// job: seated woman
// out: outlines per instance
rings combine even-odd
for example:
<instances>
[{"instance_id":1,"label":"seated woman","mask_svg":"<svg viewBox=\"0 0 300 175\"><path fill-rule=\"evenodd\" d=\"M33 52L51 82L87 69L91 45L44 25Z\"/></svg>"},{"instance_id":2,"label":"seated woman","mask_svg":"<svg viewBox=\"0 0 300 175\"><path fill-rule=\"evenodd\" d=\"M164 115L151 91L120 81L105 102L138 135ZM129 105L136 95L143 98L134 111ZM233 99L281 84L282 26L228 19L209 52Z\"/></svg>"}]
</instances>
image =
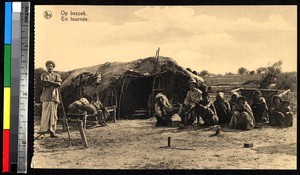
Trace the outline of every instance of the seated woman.
<instances>
[{"instance_id":1,"label":"seated woman","mask_svg":"<svg viewBox=\"0 0 300 175\"><path fill-rule=\"evenodd\" d=\"M236 129L242 129L251 130L254 128L255 124L255 119L252 112L251 108L246 101L246 98L242 96L239 96L237 100L237 104L234 109L234 112L230 122L230 127Z\"/></svg>"},{"instance_id":2,"label":"seated woman","mask_svg":"<svg viewBox=\"0 0 300 175\"><path fill-rule=\"evenodd\" d=\"M212 101L209 100L209 94L208 92L204 92L202 95L202 99L203 98L199 103L199 106L197 118L197 123L201 123L199 121L201 115L202 120L203 118L204 124L205 125L212 126L217 124L219 120L216 114L216 110Z\"/></svg>"},{"instance_id":3,"label":"seated woman","mask_svg":"<svg viewBox=\"0 0 300 175\"><path fill-rule=\"evenodd\" d=\"M155 107L154 105L155 114L157 121L156 126L172 126L172 120L171 122L172 112L172 106L169 102L166 96L161 93L158 93L155 98Z\"/></svg>"},{"instance_id":4,"label":"seated woman","mask_svg":"<svg viewBox=\"0 0 300 175\"><path fill-rule=\"evenodd\" d=\"M229 124L231 117L231 110L229 102L225 101L225 94L222 92L218 92L217 97L216 95L216 100L214 102L214 106L216 110L217 115L219 119L219 124L223 125L225 124Z\"/></svg>"},{"instance_id":5,"label":"seated woman","mask_svg":"<svg viewBox=\"0 0 300 175\"><path fill-rule=\"evenodd\" d=\"M261 96L263 95L262 94L259 90L255 90L253 94L253 101L251 106L256 123L258 123L267 122L269 119L268 113L268 109L265 98Z\"/></svg>"},{"instance_id":6,"label":"seated woman","mask_svg":"<svg viewBox=\"0 0 300 175\"><path fill-rule=\"evenodd\" d=\"M290 102L285 100L283 102L283 107L282 112L285 116L285 120L284 122L285 126L291 127L293 124L293 113L291 111L290 106Z\"/></svg>"},{"instance_id":7,"label":"seated woman","mask_svg":"<svg viewBox=\"0 0 300 175\"><path fill-rule=\"evenodd\" d=\"M270 125L275 126L287 127L291 127L293 124L293 115L291 111L290 110L289 103L288 101L284 101L282 98L277 95L274 95L272 99L272 105L270 108Z\"/></svg>"},{"instance_id":8,"label":"seated woman","mask_svg":"<svg viewBox=\"0 0 300 175\"><path fill-rule=\"evenodd\" d=\"M99 124L103 126L106 126L107 124L105 120L108 118L109 114L108 110L107 109L101 102L99 99L99 98L98 94L93 94L93 99L92 99L91 103L96 109L98 113L97 118Z\"/></svg>"},{"instance_id":9,"label":"seated woman","mask_svg":"<svg viewBox=\"0 0 300 175\"><path fill-rule=\"evenodd\" d=\"M233 92L231 96L231 99L228 101L230 105L231 113L232 115L234 112L234 108L237 103L237 99L239 95L238 92Z\"/></svg>"}]
</instances>

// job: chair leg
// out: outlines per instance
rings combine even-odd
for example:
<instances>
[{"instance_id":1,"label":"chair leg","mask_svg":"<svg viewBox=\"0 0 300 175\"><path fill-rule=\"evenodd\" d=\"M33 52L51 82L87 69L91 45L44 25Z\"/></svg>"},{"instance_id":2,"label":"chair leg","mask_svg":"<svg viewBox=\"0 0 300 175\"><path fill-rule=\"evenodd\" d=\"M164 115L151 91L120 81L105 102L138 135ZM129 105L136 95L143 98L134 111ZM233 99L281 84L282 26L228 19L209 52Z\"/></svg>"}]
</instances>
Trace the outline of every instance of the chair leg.
<instances>
[{"instance_id":1,"label":"chair leg","mask_svg":"<svg viewBox=\"0 0 300 175\"><path fill-rule=\"evenodd\" d=\"M83 123L83 127L84 131L86 131L86 127L87 115L84 115Z\"/></svg>"}]
</instances>

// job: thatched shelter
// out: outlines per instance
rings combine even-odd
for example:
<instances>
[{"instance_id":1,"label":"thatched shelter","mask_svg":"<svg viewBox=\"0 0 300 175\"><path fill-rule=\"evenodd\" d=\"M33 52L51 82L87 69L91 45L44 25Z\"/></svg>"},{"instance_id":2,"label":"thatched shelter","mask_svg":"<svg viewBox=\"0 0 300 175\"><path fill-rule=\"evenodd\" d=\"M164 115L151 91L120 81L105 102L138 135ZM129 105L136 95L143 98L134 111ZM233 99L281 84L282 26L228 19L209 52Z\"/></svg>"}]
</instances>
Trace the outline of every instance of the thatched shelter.
<instances>
[{"instance_id":1,"label":"thatched shelter","mask_svg":"<svg viewBox=\"0 0 300 175\"><path fill-rule=\"evenodd\" d=\"M159 92L166 94L171 103L175 104L179 103L183 103L185 97L188 90L187 82L191 78L196 79L201 90L205 89L205 83L204 79L188 71L181 67L173 60L167 57L159 57L158 59L154 57L148 57L150 58L141 59L130 62L107 62L107 63L95 66L73 70L63 82L61 87L64 104L66 106L73 101L78 99L81 97L85 97L90 100L91 96L96 93L99 94L100 98L104 105L109 106L115 105L117 107L118 117L125 118L131 118L134 113L139 110L148 110L151 114L151 110L153 105L153 97ZM78 94L78 86L74 85L73 81L78 75L87 71L95 74L97 73L103 75L99 85L86 85L82 88L82 92Z\"/></svg>"}]
</instances>

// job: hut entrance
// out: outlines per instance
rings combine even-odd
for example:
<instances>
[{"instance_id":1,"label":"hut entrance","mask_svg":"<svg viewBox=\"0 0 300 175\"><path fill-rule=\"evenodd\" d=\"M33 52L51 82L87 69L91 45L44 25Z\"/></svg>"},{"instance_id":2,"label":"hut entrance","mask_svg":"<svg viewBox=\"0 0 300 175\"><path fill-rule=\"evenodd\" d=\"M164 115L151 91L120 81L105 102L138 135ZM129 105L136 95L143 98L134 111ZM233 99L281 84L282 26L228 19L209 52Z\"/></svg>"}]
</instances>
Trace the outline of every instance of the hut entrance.
<instances>
[{"instance_id":1,"label":"hut entrance","mask_svg":"<svg viewBox=\"0 0 300 175\"><path fill-rule=\"evenodd\" d=\"M121 109L121 113L124 114L124 118L132 119L136 119L149 118L149 111L148 107L149 97L151 95L152 91L153 78L151 77L142 77L140 78L135 78L129 81L125 89L124 88L124 93L122 101Z\"/></svg>"}]
</instances>

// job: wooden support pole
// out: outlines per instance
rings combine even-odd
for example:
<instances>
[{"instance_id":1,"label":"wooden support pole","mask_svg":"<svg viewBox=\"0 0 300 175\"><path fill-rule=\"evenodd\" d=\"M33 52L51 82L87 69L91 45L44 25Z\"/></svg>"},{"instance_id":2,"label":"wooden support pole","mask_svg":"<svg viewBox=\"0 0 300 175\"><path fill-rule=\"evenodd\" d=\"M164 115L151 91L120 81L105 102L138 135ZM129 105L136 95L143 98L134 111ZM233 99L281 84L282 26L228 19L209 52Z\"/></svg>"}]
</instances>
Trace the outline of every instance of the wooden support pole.
<instances>
[{"instance_id":1,"label":"wooden support pole","mask_svg":"<svg viewBox=\"0 0 300 175\"><path fill-rule=\"evenodd\" d=\"M86 127L87 119L87 113L85 113L85 115L83 117L83 127L84 131L86 131Z\"/></svg>"},{"instance_id":2,"label":"wooden support pole","mask_svg":"<svg viewBox=\"0 0 300 175\"><path fill-rule=\"evenodd\" d=\"M122 98L124 90L124 88L127 78L127 76L125 76L125 77L122 84L120 95L119 99L118 112L118 119L120 119L121 115L120 117L121 113L121 106Z\"/></svg>"},{"instance_id":3,"label":"wooden support pole","mask_svg":"<svg viewBox=\"0 0 300 175\"><path fill-rule=\"evenodd\" d=\"M66 122L63 118L63 131L66 131Z\"/></svg>"},{"instance_id":4,"label":"wooden support pole","mask_svg":"<svg viewBox=\"0 0 300 175\"><path fill-rule=\"evenodd\" d=\"M80 119L79 121L78 119L77 124L81 137L82 141L85 147L88 148L89 147L88 144L84 129L83 128L83 123Z\"/></svg>"},{"instance_id":5,"label":"wooden support pole","mask_svg":"<svg viewBox=\"0 0 300 175\"><path fill-rule=\"evenodd\" d=\"M171 145L171 137L168 137L168 147L172 146Z\"/></svg>"},{"instance_id":6,"label":"wooden support pole","mask_svg":"<svg viewBox=\"0 0 300 175\"><path fill-rule=\"evenodd\" d=\"M117 106L113 105L113 123L116 123L116 107Z\"/></svg>"},{"instance_id":7,"label":"wooden support pole","mask_svg":"<svg viewBox=\"0 0 300 175\"><path fill-rule=\"evenodd\" d=\"M62 110L63 116L63 122L64 120L63 125L63 127L64 131L66 126L68 133L68 138L71 139L69 127L68 122L67 120L65 111L62 97L60 90L59 92L59 97Z\"/></svg>"}]
</instances>

